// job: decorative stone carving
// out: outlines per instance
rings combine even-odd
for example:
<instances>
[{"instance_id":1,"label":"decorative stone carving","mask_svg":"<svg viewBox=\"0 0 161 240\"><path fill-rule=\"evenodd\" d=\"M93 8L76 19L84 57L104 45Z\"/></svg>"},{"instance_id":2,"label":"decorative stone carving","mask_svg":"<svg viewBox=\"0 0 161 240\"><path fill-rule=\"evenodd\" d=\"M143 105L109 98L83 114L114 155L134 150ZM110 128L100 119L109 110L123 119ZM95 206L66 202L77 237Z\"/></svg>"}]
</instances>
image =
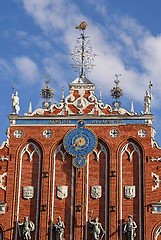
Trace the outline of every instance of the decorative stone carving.
<instances>
[{"instance_id":1,"label":"decorative stone carving","mask_svg":"<svg viewBox=\"0 0 161 240\"><path fill-rule=\"evenodd\" d=\"M19 102L18 92L15 92L15 96L13 93L11 98L12 100L12 114L18 114L18 113L20 109Z\"/></svg>"},{"instance_id":2,"label":"decorative stone carving","mask_svg":"<svg viewBox=\"0 0 161 240\"><path fill-rule=\"evenodd\" d=\"M7 157L1 156L0 159L0 161L4 161L4 160L8 161L8 155Z\"/></svg>"},{"instance_id":3,"label":"decorative stone carving","mask_svg":"<svg viewBox=\"0 0 161 240\"><path fill-rule=\"evenodd\" d=\"M102 186L91 186L91 197L95 199L100 198L102 195Z\"/></svg>"},{"instance_id":4,"label":"decorative stone carving","mask_svg":"<svg viewBox=\"0 0 161 240\"><path fill-rule=\"evenodd\" d=\"M134 198L136 195L135 186L125 186L125 197L129 199Z\"/></svg>"},{"instance_id":5,"label":"decorative stone carving","mask_svg":"<svg viewBox=\"0 0 161 240\"><path fill-rule=\"evenodd\" d=\"M68 194L68 186L57 186L57 197L61 199L66 198L67 198Z\"/></svg>"},{"instance_id":6,"label":"decorative stone carving","mask_svg":"<svg viewBox=\"0 0 161 240\"><path fill-rule=\"evenodd\" d=\"M157 157L159 156L155 157L151 157L151 161L153 162L154 161L158 162L159 160L161 163L161 157Z\"/></svg>"},{"instance_id":7,"label":"decorative stone carving","mask_svg":"<svg viewBox=\"0 0 161 240\"><path fill-rule=\"evenodd\" d=\"M147 135L147 131L144 129L140 129L138 132L138 136L142 138L146 137Z\"/></svg>"},{"instance_id":8,"label":"decorative stone carving","mask_svg":"<svg viewBox=\"0 0 161 240\"><path fill-rule=\"evenodd\" d=\"M52 131L50 129L46 129L43 133L43 136L47 138L51 137L52 135Z\"/></svg>"},{"instance_id":9,"label":"decorative stone carving","mask_svg":"<svg viewBox=\"0 0 161 240\"><path fill-rule=\"evenodd\" d=\"M123 233L127 234L126 235L127 240L134 240L134 239L136 236L136 230L137 226L135 222L132 220L132 216L130 216L132 215L128 216L128 220L129 219L126 223L124 227L124 229Z\"/></svg>"},{"instance_id":10,"label":"decorative stone carving","mask_svg":"<svg viewBox=\"0 0 161 240\"><path fill-rule=\"evenodd\" d=\"M156 178L155 179L154 183L155 181L155 186L153 187L152 185L152 191L157 190L155 189L159 188L159 183L161 183L161 180L159 180L159 175L156 174L152 172L152 177Z\"/></svg>"},{"instance_id":11,"label":"decorative stone carving","mask_svg":"<svg viewBox=\"0 0 161 240\"><path fill-rule=\"evenodd\" d=\"M9 145L10 135L10 127L8 127L6 131L7 139L6 143L7 141L6 145L9 149Z\"/></svg>"},{"instance_id":12,"label":"decorative stone carving","mask_svg":"<svg viewBox=\"0 0 161 240\"><path fill-rule=\"evenodd\" d=\"M151 204L152 208L152 212L151 210L152 214L161 214L161 199L159 202L155 202Z\"/></svg>"},{"instance_id":13,"label":"decorative stone carving","mask_svg":"<svg viewBox=\"0 0 161 240\"><path fill-rule=\"evenodd\" d=\"M17 225L18 223L19 233L19 234L21 238L21 239L26 240L32 239L31 238L31 232L35 230L35 226L33 222L32 221L28 221L28 217L26 215L24 218L24 222L20 223L18 221Z\"/></svg>"},{"instance_id":14,"label":"decorative stone carving","mask_svg":"<svg viewBox=\"0 0 161 240\"><path fill-rule=\"evenodd\" d=\"M23 198L26 199L32 199L34 196L34 186L26 186L24 187L23 188Z\"/></svg>"},{"instance_id":15,"label":"decorative stone carving","mask_svg":"<svg viewBox=\"0 0 161 240\"><path fill-rule=\"evenodd\" d=\"M92 239L93 240L99 240L100 238L100 236L102 233L101 240L105 234L105 230L103 229L102 224L98 222L98 218L96 217L94 222L92 221L91 220L92 215L93 211L92 209L89 219L90 227L92 227L92 233L91 231Z\"/></svg>"},{"instance_id":16,"label":"decorative stone carving","mask_svg":"<svg viewBox=\"0 0 161 240\"><path fill-rule=\"evenodd\" d=\"M119 135L119 131L115 129L112 129L110 132L110 136L114 138L118 136Z\"/></svg>"},{"instance_id":17,"label":"decorative stone carving","mask_svg":"<svg viewBox=\"0 0 161 240\"><path fill-rule=\"evenodd\" d=\"M23 132L22 131L18 129L19 130L15 130L14 135L15 138L21 138L23 134Z\"/></svg>"},{"instance_id":18,"label":"decorative stone carving","mask_svg":"<svg viewBox=\"0 0 161 240\"><path fill-rule=\"evenodd\" d=\"M6 176L7 178L7 172L6 172L1 175L0 176L0 188L4 190L5 192L6 190L6 186L3 186L4 180L2 179Z\"/></svg>"},{"instance_id":19,"label":"decorative stone carving","mask_svg":"<svg viewBox=\"0 0 161 240\"><path fill-rule=\"evenodd\" d=\"M8 203L2 202L0 202L0 214L5 214L5 208L7 204Z\"/></svg>"},{"instance_id":20,"label":"decorative stone carving","mask_svg":"<svg viewBox=\"0 0 161 240\"><path fill-rule=\"evenodd\" d=\"M125 151L128 155L129 159L129 161L132 161L133 155L136 151L139 155L140 153L140 151L138 147L132 142L128 142L122 149L121 153L122 155ZM131 151L128 150L128 146L131 145L133 146L133 150Z\"/></svg>"},{"instance_id":21,"label":"decorative stone carving","mask_svg":"<svg viewBox=\"0 0 161 240\"><path fill-rule=\"evenodd\" d=\"M65 238L63 238L65 226L63 221L61 221L61 217L59 215L58 218L58 222L54 225L55 235L55 240L65 240Z\"/></svg>"}]
</instances>

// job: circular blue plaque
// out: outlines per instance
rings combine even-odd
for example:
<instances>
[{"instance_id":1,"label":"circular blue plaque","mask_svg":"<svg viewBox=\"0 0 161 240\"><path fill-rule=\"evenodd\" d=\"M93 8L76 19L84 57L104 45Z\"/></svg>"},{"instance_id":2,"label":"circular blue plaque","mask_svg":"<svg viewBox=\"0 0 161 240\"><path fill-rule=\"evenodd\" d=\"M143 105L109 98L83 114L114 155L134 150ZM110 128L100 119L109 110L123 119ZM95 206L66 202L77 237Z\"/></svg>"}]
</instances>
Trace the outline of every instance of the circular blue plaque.
<instances>
[{"instance_id":1,"label":"circular blue plaque","mask_svg":"<svg viewBox=\"0 0 161 240\"><path fill-rule=\"evenodd\" d=\"M73 165L77 168L83 168L86 164L86 159L83 157L77 157L73 159Z\"/></svg>"},{"instance_id":2,"label":"circular blue plaque","mask_svg":"<svg viewBox=\"0 0 161 240\"><path fill-rule=\"evenodd\" d=\"M86 128L76 128L70 131L65 135L63 143L64 143L64 147L69 154L73 156L85 156L92 152L95 148L97 145L97 139L94 133L90 130Z\"/></svg>"}]
</instances>

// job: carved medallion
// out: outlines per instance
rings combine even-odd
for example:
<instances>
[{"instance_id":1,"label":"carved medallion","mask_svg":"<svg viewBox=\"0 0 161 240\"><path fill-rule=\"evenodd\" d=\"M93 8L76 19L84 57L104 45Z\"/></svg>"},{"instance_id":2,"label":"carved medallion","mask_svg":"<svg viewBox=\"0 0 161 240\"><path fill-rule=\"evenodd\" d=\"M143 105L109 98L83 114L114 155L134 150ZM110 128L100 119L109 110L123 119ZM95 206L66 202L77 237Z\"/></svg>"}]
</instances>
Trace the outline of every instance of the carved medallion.
<instances>
[{"instance_id":1,"label":"carved medallion","mask_svg":"<svg viewBox=\"0 0 161 240\"><path fill-rule=\"evenodd\" d=\"M66 198L67 198L68 194L68 186L57 186L57 197L61 199Z\"/></svg>"},{"instance_id":2,"label":"carved medallion","mask_svg":"<svg viewBox=\"0 0 161 240\"><path fill-rule=\"evenodd\" d=\"M91 186L91 197L95 199L100 198L102 195L102 186Z\"/></svg>"},{"instance_id":3,"label":"carved medallion","mask_svg":"<svg viewBox=\"0 0 161 240\"><path fill-rule=\"evenodd\" d=\"M26 199L32 199L34 196L34 186L26 186L24 187L23 188L23 198Z\"/></svg>"},{"instance_id":4,"label":"carved medallion","mask_svg":"<svg viewBox=\"0 0 161 240\"><path fill-rule=\"evenodd\" d=\"M125 186L125 197L130 199L135 197L136 195L135 186Z\"/></svg>"}]
</instances>

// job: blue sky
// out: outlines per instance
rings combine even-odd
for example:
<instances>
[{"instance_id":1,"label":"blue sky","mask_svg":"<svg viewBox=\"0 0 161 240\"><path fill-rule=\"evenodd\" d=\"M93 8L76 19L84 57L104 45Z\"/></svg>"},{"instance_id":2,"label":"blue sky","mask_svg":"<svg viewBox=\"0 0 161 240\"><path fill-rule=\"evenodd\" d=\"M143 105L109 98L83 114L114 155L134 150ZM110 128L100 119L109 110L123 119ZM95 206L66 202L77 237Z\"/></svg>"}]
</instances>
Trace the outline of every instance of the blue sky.
<instances>
[{"instance_id":1,"label":"blue sky","mask_svg":"<svg viewBox=\"0 0 161 240\"><path fill-rule=\"evenodd\" d=\"M88 25L86 32L90 37L94 52L98 55L95 60L95 67L88 77L92 82L96 84L96 95L99 96L99 88L102 87L102 97L104 102L111 103L110 90L113 86L114 76L117 73L121 73L120 86L124 91L124 95L121 100L122 106L130 110L131 98L133 98L135 111L139 113L143 110L143 101L145 92L148 88L149 81L153 82L152 95L153 93L152 110L155 116L153 125L157 132L156 138L161 146L161 136L159 136L161 131L161 110L160 106L161 98L161 16L160 12L161 6L161 0L137 0L133 1L125 0L81 0L76 1L72 0L5 0L0 3L0 87L0 122L1 126L0 133L0 145L6 138L5 132L9 124L7 116L11 113L12 109L11 95L13 83L20 96L20 115L24 115L28 110L30 98L32 102L33 110L41 106L42 101L40 95L41 88L45 86L43 75L50 74L51 82L51 86L54 91L54 97L53 102L59 102L61 99L61 88L65 87L65 95L68 95L68 84L76 78L79 74L74 72L72 68L69 54L72 50L80 33L75 27L82 21L87 21Z\"/></svg>"}]
</instances>

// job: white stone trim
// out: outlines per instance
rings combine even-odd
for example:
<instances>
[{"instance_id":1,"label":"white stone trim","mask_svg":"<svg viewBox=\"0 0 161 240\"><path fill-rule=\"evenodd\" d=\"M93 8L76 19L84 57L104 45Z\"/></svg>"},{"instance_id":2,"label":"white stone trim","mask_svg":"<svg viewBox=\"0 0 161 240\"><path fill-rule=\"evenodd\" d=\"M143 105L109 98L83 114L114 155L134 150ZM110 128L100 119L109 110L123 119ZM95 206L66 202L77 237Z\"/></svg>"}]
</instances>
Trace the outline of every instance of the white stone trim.
<instances>
[{"instance_id":1,"label":"white stone trim","mask_svg":"<svg viewBox=\"0 0 161 240\"><path fill-rule=\"evenodd\" d=\"M87 170L86 175L87 173L86 186L86 218L85 233L85 240L87 240L87 236L88 222L88 196L89 186L88 188L89 183L88 185L89 179L89 154L87 157Z\"/></svg>"},{"instance_id":2,"label":"white stone trim","mask_svg":"<svg viewBox=\"0 0 161 240\"><path fill-rule=\"evenodd\" d=\"M74 167L72 164L72 182L71 186L72 184L71 191L71 212L70 227L70 240L74 239L73 238L73 208L74 194Z\"/></svg>"},{"instance_id":3,"label":"white stone trim","mask_svg":"<svg viewBox=\"0 0 161 240\"><path fill-rule=\"evenodd\" d=\"M139 220L140 236L140 240L142 240L142 218L141 214L142 210L142 206L141 202L142 196L141 186L142 188L141 175L141 156L139 148L132 142L129 142L122 148L120 158L120 181L119 179L120 185L120 240L122 240L123 225L122 220L122 199L123 195L122 186L122 156L125 151L128 154L130 162L131 160L132 162L132 156L135 151L138 153L139 159ZM134 149L131 153L127 150L127 148L129 144L132 144ZM130 214L132 213L128 213L126 214Z\"/></svg>"},{"instance_id":4,"label":"white stone trim","mask_svg":"<svg viewBox=\"0 0 161 240\"><path fill-rule=\"evenodd\" d=\"M161 226L159 226L156 231L154 240L157 240L159 235L161 234Z\"/></svg>"},{"instance_id":5,"label":"white stone trim","mask_svg":"<svg viewBox=\"0 0 161 240\"><path fill-rule=\"evenodd\" d=\"M1 148L2 150L7 143L7 141L3 141L1 147L0 145L0 150Z\"/></svg>"},{"instance_id":6,"label":"white stone trim","mask_svg":"<svg viewBox=\"0 0 161 240\"><path fill-rule=\"evenodd\" d=\"M41 161L41 155L40 150L34 143L30 142L22 149L20 157L19 177L18 186L18 195L17 206L16 221L15 238L15 240L17 240L18 230L17 221L18 223L19 216L19 212L20 198L21 182L22 163L23 154L26 152L31 154L29 156L29 160L31 163L30 158L32 161L32 157L34 152L38 152L37 153L39 157L39 162L38 179L38 184L37 197L37 201L36 216L35 233L35 240L37 240L38 230L38 224L39 204L40 185L40 177ZM31 143L32 146L33 144L34 149L33 153L30 153L27 149Z\"/></svg>"},{"instance_id":7,"label":"white stone trim","mask_svg":"<svg viewBox=\"0 0 161 240\"><path fill-rule=\"evenodd\" d=\"M52 201L51 216L51 220L50 235L50 240L52 240L53 226L53 216L54 210L53 212L54 208L54 195L55 181L55 163L57 151L57 147L54 153L53 168L53 179L52 194Z\"/></svg>"}]
</instances>

